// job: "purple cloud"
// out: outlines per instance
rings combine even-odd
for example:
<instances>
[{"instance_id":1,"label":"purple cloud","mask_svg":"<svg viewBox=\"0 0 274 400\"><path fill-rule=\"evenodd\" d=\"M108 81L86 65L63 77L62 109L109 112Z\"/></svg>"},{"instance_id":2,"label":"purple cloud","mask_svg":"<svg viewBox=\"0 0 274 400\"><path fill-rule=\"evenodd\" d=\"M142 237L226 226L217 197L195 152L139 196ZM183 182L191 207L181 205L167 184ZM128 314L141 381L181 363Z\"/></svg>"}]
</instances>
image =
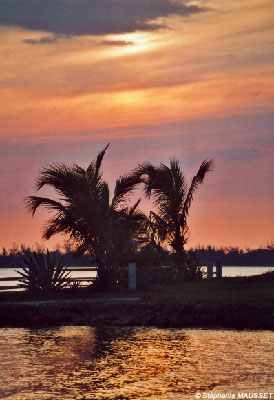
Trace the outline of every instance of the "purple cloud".
<instances>
[{"instance_id":1,"label":"purple cloud","mask_svg":"<svg viewBox=\"0 0 274 400\"><path fill-rule=\"evenodd\" d=\"M49 32L58 35L98 35L126 33L133 32L139 30L146 31L157 30L166 26L153 21L161 17L166 17L170 15L179 15L185 17L198 13L205 12L207 8L196 5L189 5L180 0L96 0L27 0L2 0L1 5L0 24L11 26L18 26L29 30Z\"/></svg>"}]
</instances>

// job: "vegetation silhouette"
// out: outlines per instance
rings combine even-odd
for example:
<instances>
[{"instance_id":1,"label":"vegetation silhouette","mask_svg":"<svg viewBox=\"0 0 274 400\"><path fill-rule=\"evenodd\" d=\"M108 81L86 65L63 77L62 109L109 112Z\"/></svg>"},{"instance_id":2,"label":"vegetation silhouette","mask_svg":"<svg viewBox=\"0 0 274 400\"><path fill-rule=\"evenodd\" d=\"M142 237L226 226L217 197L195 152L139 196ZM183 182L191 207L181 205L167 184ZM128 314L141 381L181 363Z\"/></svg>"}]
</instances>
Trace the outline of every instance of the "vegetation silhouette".
<instances>
[{"instance_id":1,"label":"vegetation silhouette","mask_svg":"<svg viewBox=\"0 0 274 400\"><path fill-rule=\"evenodd\" d=\"M212 246L205 247L201 246L195 247L189 250L197 255L202 265L206 265L209 263L215 263L218 259L224 267L228 265L235 266L274 266L274 244L269 244L269 245L255 249L246 249L244 250L237 247L226 247L216 248ZM23 257L31 251L31 248L21 245L21 248L15 244L14 247L9 249L2 248L2 253L0 250L0 268L15 267L23 263ZM162 264L165 265L169 265L171 255L167 252L163 251L160 257L150 248L145 247L142 251L137 253L137 262L142 265L156 267ZM64 266L71 266L75 267L79 266L90 266L90 255L83 255L76 257L71 247L66 248L64 252L61 251L61 245L59 249L50 251L51 256L62 257ZM47 253L42 249L42 245L37 250L32 249L32 251Z\"/></svg>"},{"instance_id":2,"label":"vegetation silhouette","mask_svg":"<svg viewBox=\"0 0 274 400\"><path fill-rule=\"evenodd\" d=\"M59 196L58 200L35 196L29 196L26 200L27 207L33 215L39 207L43 207L55 214L47 223L43 232L43 236L46 240L58 233L68 234L74 243L78 255L88 253L92 255L98 270L96 285L105 289L115 289L119 275L119 268L126 266L133 255L139 239L146 233L146 215L138 209L140 199L132 206L128 205L129 196L141 181L140 176L134 172L122 176L117 180L112 199L110 197L109 187L102 175L101 165L109 143L89 165L86 170L75 164L70 166L60 163L50 165L42 170L36 182L36 189L39 190L45 186L53 187Z\"/></svg>"},{"instance_id":3,"label":"vegetation silhouette","mask_svg":"<svg viewBox=\"0 0 274 400\"><path fill-rule=\"evenodd\" d=\"M274 245L273 243L266 246L255 249L248 249L250 248L244 250L238 247L226 247L216 248L213 246L198 246L192 249L199 258L202 264L206 265L210 263L215 263L217 259L222 265L239 266L274 266Z\"/></svg>"},{"instance_id":4,"label":"vegetation silhouette","mask_svg":"<svg viewBox=\"0 0 274 400\"><path fill-rule=\"evenodd\" d=\"M152 240L158 246L165 242L180 256L184 251L184 246L187 241L187 236L189 229L187 223L187 219L192 202L194 193L203 182L207 173L213 170L214 162L212 159L203 161L196 175L193 177L190 185L188 185L184 174L179 165L178 160L172 159L169 167L161 163L159 167L149 163L140 164L137 170L141 177L144 184L144 192L146 197L152 198L156 211L150 211L150 223L152 235Z\"/></svg>"},{"instance_id":5,"label":"vegetation silhouette","mask_svg":"<svg viewBox=\"0 0 274 400\"><path fill-rule=\"evenodd\" d=\"M64 268L61 257L58 262L57 262L54 256L51 256L48 249L46 255L42 253L37 253L35 252L26 254L23 258L24 265L18 264L23 270L23 272L19 270L15 272L21 275L19 287L21 287L32 293L34 292L41 291L48 292L54 290L63 288L67 284L67 280L70 275L68 271Z\"/></svg>"},{"instance_id":6,"label":"vegetation silhouette","mask_svg":"<svg viewBox=\"0 0 274 400\"><path fill-rule=\"evenodd\" d=\"M225 266L227 259L232 266L233 260L241 258L242 262L234 261L238 265L246 265L245 260L251 260L244 252L236 249L225 249L201 248L185 251L189 230L187 220L195 192L204 181L207 174L214 169L214 160L204 160L189 185L177 159L172 159L169 166L162 163L158 166L148 162L140 165L134 170L118 178L112 198L110 194L109 187L102 174L102 162L109 145L108 144L89 165L86 170L76 164L68 165L61 163L53 163L42 170L34 186L39 190L45 186L53 187L58 196L57 200L38 196L29 196L26 200L27 209L34 215L39 207L43 207L53 214L44 228L43 236L46 240L58 233L68 234L74 245L75 254L79 257L77 262L72 256L71 242L67 241L65 247L66 265L90 265L91 260L95 262L97 267L97 278L94 286L105 290L121 288L122 282L126 283L126 268L129 261L137 261L137 267L143 267L142 274L146 275L145 281L155 280L149 267L173 266L175 273L170 275L173 281L201 279L203 276L200 264L219 261ZM153 200L154 210L149 212L149 218L138 208L140 199L130 206L130 196L138 185L143 185L145 196ZM16 246L8 252L5 248L0 255L0 265L11 266L31 250L22 245L20 250ZM34 287L34 274L43 271L33 267L24 270L23 283L27 288ZM38 257L42 266L43 251L39 250L39 254L24 260L25 264L38 264ZM71 289L76 291L81 285L77 280L71 283ZM53 252L56 256L61 253L60 246ZM255 255L263 256L266 252L257 250ZM163 276L159 276L156 280L166 280L166 272ZM267 255L270 262L272 249L271 245Z\"/></svg>"}]
</instances>

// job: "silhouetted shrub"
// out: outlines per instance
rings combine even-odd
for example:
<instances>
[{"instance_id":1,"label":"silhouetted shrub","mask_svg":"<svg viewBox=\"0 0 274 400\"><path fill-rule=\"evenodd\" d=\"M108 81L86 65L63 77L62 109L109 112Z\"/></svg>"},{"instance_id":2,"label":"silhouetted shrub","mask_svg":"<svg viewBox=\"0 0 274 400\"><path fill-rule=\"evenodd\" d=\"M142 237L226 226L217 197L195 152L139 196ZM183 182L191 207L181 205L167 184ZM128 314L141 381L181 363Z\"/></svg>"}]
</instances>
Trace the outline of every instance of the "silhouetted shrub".
<instances>
[{"instance_id":1,"label":"silhouetted shrub","mask_svg":"<svg viewBox=\"0 0 274 400\"><path fill-rule=\"evenodd\" d=\"M60 257L59 262L56 262L55 257L51 257L49 252L47 249L47 254L33 252L26 255L23 259L24 265L19 265L23 270L25 272L17 271L22 277L18 280L21 282L18 286L24 288L30 292L43 291L50 291L56 289L60 289L66 286L69 277L69 273L62 263L62 259Z\"/></svg>"}]
</instances>

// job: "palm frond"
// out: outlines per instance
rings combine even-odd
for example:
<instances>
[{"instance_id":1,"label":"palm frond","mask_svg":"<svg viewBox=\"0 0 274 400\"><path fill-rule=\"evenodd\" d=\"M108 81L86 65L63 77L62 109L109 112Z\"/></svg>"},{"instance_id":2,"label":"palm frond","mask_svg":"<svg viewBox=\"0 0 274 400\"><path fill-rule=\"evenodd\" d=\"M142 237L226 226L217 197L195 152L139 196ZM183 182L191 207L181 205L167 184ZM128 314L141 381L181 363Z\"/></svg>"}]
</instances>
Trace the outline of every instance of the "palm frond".
<instances>
[{"instance_id":1,"label":"palm frond","mask_svg":"<svg viewBox=\"0 0 274 400\"><path fill-rule=\"evenodd\" d=\"M86 172L88 181L91 187L96 187L101 180L102 179L101 168L102 161L107 150L110 144L109 142L106 147L98 154L96 160L92 161L89 165Z\"/></svg>"},{"instance_id":2,"label":"palm frond","mask_svg":"<svg viewBox=\"0 0 274 400\"><path fill-rule=\"evenodd\" d=\"M152 179L152 177L154 178L156 174L156 167L152 163L148 162L140 164L139 164L136 170L136 174L138 174L142 183L146 184L144 186L144 192L146 197L150 198L151 194L152 194L153 186L154 179Z\"/></svg>"},{"instance_id":3,"label":"palm frond","mask_svg":"<svg viewBox=\"0 0 274 400\"><path fill-rule=\"evenodd\" d=\"M42 170L35 184L36 190L40 190L42 187L47 185L53 188L61 195L69 198L75 189L79 189L78 186L79 182L84 175L86 170L75 164L71 166L61 163L53 163Z\"/></svg>"},{"instance_id":4,"label":"palm frond","mask_svg":"<svg viewBox=\"0 0 274 400\"><path fill-rule=\"evenodd\" d=\"M212 159L208 160L204 160L201 165L197 173L192 179L192 181L185 200L181 216L181 220L183 224L184 223L189 212L190 207L193 199L193 195L194 193L198 188L200 184L202 184L207 173L213 171L214 167L214 161L215 160Z\"/></svg>"},{"instance_id":5,"label":"palm frond","mask_svg":"<svg viewBox=\"0 0 274 400\"><path fill-rule=\"evenodd\" d=\"M76 224L73 218L68 218L68 215L60 214L58 214L49 220L47 222L43 229L43 238L48 240L49 239L56 234L61 233L67 234L71 234L72 232L76 232L77 228L76 229Z\"/></svg>"},{"instance_id":6,"label":"palm frond","mask_svg":"<svg viewBox=\"0 0 274 400\"><path fill-rule=\"evenodd\" d=\"M42 206L49 210L50 211L64 212L65 208L61 202L57 201L47 198L36 196L30 196L25 199L25 204L28 210L34 215L38 207Z\"/></svg>"},{"instance_id":7,"label":"palm frond","mask_svg":"<svg viewBox=\"0 0 274 400\"><path fill-rule=\"evenodd\" d=\"M133 216L137 209L141 201L141 199L138 199L136 203L129 209L129 216Z\"/></svg>"},{"instance_id":8,"label":"palm frond","mask_svg":"<svg viewBox=\"0 0 274 400\"><path fill-rule=\"evenodd\" d=\"M114 194L111 205L111 208L115 209L119 206L123 205L127 201L128 197L136 188L136 186L142 182L140 175L134 171L132 173L126 174L122 176L116 181L116 185L114 190Z\"/></svg>"},{"instance_id":9,"label":"palm frond","mask_svg":"<svg viewBox=\"0 0 274 400\"><path fill-rule=\"evenodd\" d=\"M159 237L158 238L161 242L165 241L169 233L169 227L166 220L165 220L155 213L156 212L151 211L150 214L150 227L152 236L154 241L155 241L155 236Z\"/></svg>"},{"instance_id":10,"label":"palm frond","mask_svg":"<svg viewBox=\"0 0 274 400\"><path fill-rule=\"evenodd\" d=\"M174 214L179 212L181 210L187 187L184 176L180 168L177 160L173 159L170 163L170 167L167 166L161 163L159 167L149 163L141 164L138 169L139 172L143 174L144 190L147 197L153 197L154 205L158 210L158 214L163 218L167 217L172 218Z\"/></svg>"}]
</instances>

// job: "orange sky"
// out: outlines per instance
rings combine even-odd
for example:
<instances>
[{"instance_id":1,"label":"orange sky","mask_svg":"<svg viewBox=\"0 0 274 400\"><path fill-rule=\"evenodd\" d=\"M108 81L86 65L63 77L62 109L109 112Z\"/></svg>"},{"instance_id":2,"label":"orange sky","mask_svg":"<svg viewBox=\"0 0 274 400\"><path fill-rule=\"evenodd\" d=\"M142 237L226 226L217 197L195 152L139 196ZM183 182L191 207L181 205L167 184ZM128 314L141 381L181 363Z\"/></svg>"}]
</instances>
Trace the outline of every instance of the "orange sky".
<instances>
[{"instance_id":1,"label":"orange sky","mask_svg":"<svg viewBox=\"0 0 274 400\"><path fill-rule=\"evenodd\" d=\"M41 241L41 228L47 215L40 213L34 220L24 211L22 197L32 194L34 181L43 166L54 161L75 162L85 166L107 142L112 141L105 162L105 174L112 184L118 175L146 160L168 162L171 157L177 157L190 180L203 159L213 157L216 161L216 168L197 193L190 215L190 244L238 245L254 247L273 242L273 149L274 63L273 59L274 41L273 15L274 5L272 0L247 0L243 2L222 0L187 1L179 0L140 0L136 8L136 0L78 0L77 4L71 0L29 0L29 10L23 0L3 0L0 16L0 121L0 160L1 206L0 246L11 246L13 242L30 244ZM62 237L45 244L51 246Z\"/></svg>"}]
</instances>

